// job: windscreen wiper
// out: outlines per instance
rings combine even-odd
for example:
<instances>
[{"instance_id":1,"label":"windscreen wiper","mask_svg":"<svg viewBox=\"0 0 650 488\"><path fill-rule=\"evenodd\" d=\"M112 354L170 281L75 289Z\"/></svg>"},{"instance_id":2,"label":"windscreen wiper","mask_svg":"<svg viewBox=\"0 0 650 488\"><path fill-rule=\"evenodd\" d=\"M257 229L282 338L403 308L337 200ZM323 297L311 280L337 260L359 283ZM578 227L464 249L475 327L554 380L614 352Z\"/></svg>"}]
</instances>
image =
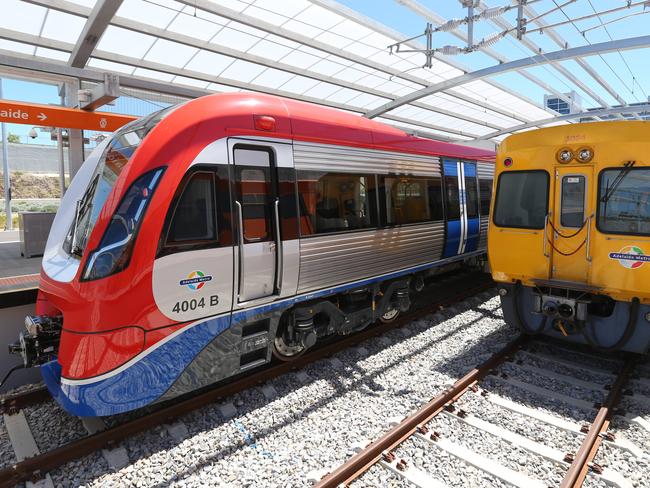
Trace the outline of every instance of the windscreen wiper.
<instances>
[{"instance_id":1,"label":"windscreen wiper","mask_svg":"<svg viewBox=\"0 0 650 488\"><path fill-rule=\"evenodd\" d=\"M628 161L620 171L612 183L612 186L608 188L603 196L600 201L606 204L613 195L624 179L629 173L633 166L635 165L636 161Z\"/></svg>"},{"instance_id":2,"label":"windscreen wiper","mask_svg":"<svg viewBox=\"0 0 650 488\"><path fill-rule=\"evenodd\" d=\"M70 249L73 254L80 256L83 250L77 243L77 233L79 222L92 206L90 203L99 180L99 174L97 174L82 197L82 198L77 201L76 206L73 224L70 232L72 236Z\"/></svg>"}]
</instances>

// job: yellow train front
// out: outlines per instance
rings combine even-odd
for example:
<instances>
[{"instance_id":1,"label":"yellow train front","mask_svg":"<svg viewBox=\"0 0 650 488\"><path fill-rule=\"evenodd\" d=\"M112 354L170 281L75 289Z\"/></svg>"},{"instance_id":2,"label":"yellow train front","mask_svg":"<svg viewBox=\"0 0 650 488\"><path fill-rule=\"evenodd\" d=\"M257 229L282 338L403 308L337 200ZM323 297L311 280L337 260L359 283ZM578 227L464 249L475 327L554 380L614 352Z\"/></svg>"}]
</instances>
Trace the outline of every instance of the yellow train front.
<instances>
[{"instance_id":1,"label":"yellow train front","mask_svg":"<svg viewBox=\"0 0 650 488\"><path fill-rule=\"evenodd\" d=\"M506 321L531 334L545 334L569 341L589 344L600 349L647 353L650 347L650 123L638 121L615 121L563 125L512 135L503 141L498 150L492 206L492 215L488 235L488 253L493 277L497 282Z\"/></svg>"}]
</instances>

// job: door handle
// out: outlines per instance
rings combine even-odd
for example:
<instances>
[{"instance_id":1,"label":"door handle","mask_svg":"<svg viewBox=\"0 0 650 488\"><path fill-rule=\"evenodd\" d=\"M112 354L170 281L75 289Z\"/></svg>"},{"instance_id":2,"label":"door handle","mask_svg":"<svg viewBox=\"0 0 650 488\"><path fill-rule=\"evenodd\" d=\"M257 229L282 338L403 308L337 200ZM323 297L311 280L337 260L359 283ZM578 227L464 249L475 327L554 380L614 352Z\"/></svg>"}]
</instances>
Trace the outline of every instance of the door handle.
<instances>
[{"instance_id":1,"label":"door handle","mask_svg":"<svg viewBox=\"0 0 650 488\"><path fill-rule=\"evenodd\" d=\"M235 201L235 206L237 207L238 221L238 241L239 257L238 261L239 269L238 296L241 296L242 294L244 279L244 247L243 216L242 206L239 201Z\"/></svg>"}]
</instances>

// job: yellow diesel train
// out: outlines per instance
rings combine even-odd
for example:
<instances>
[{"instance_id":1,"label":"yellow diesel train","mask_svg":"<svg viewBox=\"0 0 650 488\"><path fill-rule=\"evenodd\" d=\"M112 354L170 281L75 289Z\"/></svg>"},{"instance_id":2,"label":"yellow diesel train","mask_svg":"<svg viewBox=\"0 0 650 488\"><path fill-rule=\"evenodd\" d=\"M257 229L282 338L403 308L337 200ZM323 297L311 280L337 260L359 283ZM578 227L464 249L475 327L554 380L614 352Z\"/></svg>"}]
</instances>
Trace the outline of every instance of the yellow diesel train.
<instances>
[{"instance_id":1,"label":"yellow diesel train","mask_svg":"<svg viewBox=\"0 0 650 488\"><path fill-rule=\"evenodd\" d=\"M488 235L488 254L493 277L498 284L505 320L529 334L544 334L605 349L648 353L650 346L650 122L634 121L614 121L563 125L516 134L505 139L498 148L492 202L492 215Z\"/></svg>"}]
</instances>

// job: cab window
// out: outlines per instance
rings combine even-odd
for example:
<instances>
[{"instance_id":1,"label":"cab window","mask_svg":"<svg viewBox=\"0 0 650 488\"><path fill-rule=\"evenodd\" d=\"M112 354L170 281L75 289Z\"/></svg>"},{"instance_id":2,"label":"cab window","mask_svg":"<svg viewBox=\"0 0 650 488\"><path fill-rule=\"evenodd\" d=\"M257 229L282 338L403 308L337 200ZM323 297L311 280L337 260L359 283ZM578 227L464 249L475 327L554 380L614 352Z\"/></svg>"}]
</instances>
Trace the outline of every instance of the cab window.
<instances>
[{"instance_id":1,"label":"cab window","mask_svg":"<svg viewBox=\"0 0 650 488\"><path fill-rule=\"evenodd\" d=\"M561 186L561 209L560 222L563 227L574 228L578 228L582 227L585 218L584 214L585 200L585 177L581 175L567 175L562 178Z\"/></svg>"},{"instance_id":2,"label":"cab window","mask_svg":"<svg viewBox=\"0 0 650 488\"><path fill-rule=\"evenodd\" d=\"M546 171L538 170L531 171L510 171L502 173L499 177L496 194L496 199L494 213L494 224L501 227L532 229L543 229L548 208L549 175Z\"/></svg>"},{"instance_id":3,"label":"cab window","mask_svg":"<svg viewBox=\"0 0 650 488\"><path fill-rule=\"evenodd\" d=\"M650 236L650 168L632 168L628 170L617 168L602 170L599 179L599 192L597 226L600 231L606 233Z\"/></svg>"},{"instance_id":4,"label":"cab window","mask_svg":"<svg viewBox=\"0 0 650 488\"><path fill-rule=\"evenodd\" d=\"M214 173L199 172L194 174L188 182L177 204L170 226L167 239L167 244L179 243L190 241L212 241L216 239L216 231L214 205Z\"/></svg>"}]
</instances>

